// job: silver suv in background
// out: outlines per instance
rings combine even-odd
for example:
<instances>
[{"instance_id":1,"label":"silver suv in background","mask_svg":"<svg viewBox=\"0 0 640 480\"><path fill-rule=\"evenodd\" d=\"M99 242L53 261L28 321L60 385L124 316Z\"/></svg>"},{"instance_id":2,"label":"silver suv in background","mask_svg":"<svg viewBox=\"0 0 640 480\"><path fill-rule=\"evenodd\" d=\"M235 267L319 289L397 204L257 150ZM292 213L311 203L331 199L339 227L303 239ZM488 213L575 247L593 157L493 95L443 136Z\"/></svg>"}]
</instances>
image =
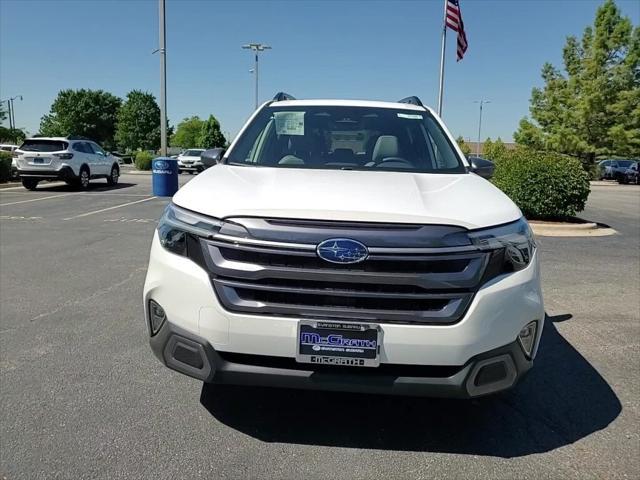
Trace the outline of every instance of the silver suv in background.
<instances>
[{"instance_id":1,"label":"silver suv in background","mask_svg":"<svg viewBox=\"0 0 640 480\"><path fill-rule=\"evenodd\" d=\"M184 172L194 173L198 173L202 172L206 168L201 159L201 154L206 150L197 148L195 149L189 149L183 152L177 156L178 170L180 174Z\"/></svg>"},{"instance_id":2,"label":"silver suv in background","mask_svg":"<svg viewBox=\"0 0 640 480\"><path fill-rule=\"evenodd\" d=\"M115 185L118 181L120 172L118 158L103 150L97 143L82 137L36 137L26 139L20 147L14 151L18 173L24 187L33 191L41 180L60 180L83 189L88 188L91 179L100 178L106 178L109 185Z\"/></svg>"}]
</instances>

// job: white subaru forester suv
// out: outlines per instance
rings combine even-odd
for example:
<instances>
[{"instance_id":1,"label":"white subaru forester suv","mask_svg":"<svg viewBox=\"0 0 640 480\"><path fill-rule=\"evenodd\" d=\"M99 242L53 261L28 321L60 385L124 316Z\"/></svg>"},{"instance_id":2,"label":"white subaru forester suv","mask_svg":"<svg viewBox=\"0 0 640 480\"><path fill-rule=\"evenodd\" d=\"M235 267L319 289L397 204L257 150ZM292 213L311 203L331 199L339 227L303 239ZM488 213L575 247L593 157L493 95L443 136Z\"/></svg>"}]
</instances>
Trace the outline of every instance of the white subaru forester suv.
<instances>
[{"instance_id":1,"label":"white subaru forester suv","mask_svg":"<svg viewBox=\"0 0 640 480\"><path fill-rule=\"evenodd\" d=\"M35 190L40 181L49 180L60 180L83 189L87 189L91 179L106 178L108 185L117 185L120 173L118 158L110 153L105 151L95 142L83 137L69 136L67 137L37 137L25 139L22 145L13 152L17 167L18 174L24 187L30 190Z\"/></svg>"},{"instance_id":2,"label":"white subaru forester suv","mask_svg":"<svg viewBox=\"0 0 640 480\"><path fill-rule=\"evenodd\" d=\"M179 190L164 213L154 235L143 296L144 310L153 352L166 366L206 382L333 390L470 398L509 389L531 368L545 319L536 244L525 218L509 198L480 175L489 176L491 166L479 160L467 161L440 119L414 96L395 103L339 100L296 100L282 92L255 112L219 162Z\"/></svg>"}]
</instances>

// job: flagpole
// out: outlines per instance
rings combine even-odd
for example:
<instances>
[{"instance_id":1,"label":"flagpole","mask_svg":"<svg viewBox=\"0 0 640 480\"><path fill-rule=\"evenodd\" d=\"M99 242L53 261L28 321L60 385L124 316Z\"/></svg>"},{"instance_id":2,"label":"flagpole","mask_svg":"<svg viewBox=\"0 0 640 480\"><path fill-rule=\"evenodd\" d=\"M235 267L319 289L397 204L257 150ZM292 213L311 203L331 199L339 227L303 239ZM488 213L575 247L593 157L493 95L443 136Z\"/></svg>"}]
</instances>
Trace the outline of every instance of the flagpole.
<instances>
[{"instance_id":1,"label":"flagpole","mask_svg":"<svg viewBox=\"0 0 640 480\"><path fill-rule=\"evenodd\" d=\"M439 84L438 107L438 116L442 116L443 97L444 81L444 73L446 38L446 30L447 0L444 0L444 5L443 26L441 46L440 73Z\"/></svg>"}]
</instances>

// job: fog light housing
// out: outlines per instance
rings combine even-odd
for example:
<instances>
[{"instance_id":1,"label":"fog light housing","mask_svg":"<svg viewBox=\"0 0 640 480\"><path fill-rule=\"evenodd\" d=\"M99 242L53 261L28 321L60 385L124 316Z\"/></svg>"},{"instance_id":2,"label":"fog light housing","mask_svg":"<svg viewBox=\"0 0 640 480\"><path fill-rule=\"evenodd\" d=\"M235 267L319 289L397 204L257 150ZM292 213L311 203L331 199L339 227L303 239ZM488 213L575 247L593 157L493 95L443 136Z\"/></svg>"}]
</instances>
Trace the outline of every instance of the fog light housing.
<instances>
[{"instance_id":1,"label":"fog light housing","mask_svg":"<svg viewBox=\"0 0 640 480\"><path fill-rule=\"evenodd\" d=\"M531 358L533 350L535 345L537 329L537 321L532 321L523 328L518 335L518 340L522 349L527 357Z\"/></svg>"},{"instance_id":2,"label":"fog light housing","mask_svg":"<svg viewBox=\"0 0 640 480\"><path fill-rule=\"evenodd\" d=\"M164 310L158 303L153 300L149 300L149 320L150 326L151 336L153 336L159 331L163 324L166 319L166 315Z\"/></svg>"}]
</instances>

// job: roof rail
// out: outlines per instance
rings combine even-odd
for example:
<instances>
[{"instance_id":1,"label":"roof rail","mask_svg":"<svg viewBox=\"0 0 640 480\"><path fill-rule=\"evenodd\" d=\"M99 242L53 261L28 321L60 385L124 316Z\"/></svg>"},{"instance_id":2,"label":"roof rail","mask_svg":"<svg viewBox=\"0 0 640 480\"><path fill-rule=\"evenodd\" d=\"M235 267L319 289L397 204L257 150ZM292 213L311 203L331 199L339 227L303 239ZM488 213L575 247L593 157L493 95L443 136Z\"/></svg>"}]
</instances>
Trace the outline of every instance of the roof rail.
<instances>
[{"instance_id":1,"label":"roof rail","mask_svg":"<svg viewBox=\"0 0 640 480\"><path fill-rule=\"evenodd\" d=\"M418 106L425 107L424 106L420 99L416 96L409 96L398 101L398 103L404 103Z\"/></svg>"},{"instance_id":2,"label":"roof rail","mask_svg":"<svg viewBox=\"0 0 640 480\"><path fill-rule=\"evenodd\" d=\"M278 92L273 98L274 102L290 100L297 100L293 96L287 93L283 92Z\"/></svg>"},{"instance_id":3,"label":"roof rail","mask_svg":"<svg viewBox=\"0 0 640 480\"><path fill-rule=\"evenodd\" d=\"M66 138L69 140L91 140L88 138L83 136L77 135L68 135Z\"/></svg>"}]
</instances>

